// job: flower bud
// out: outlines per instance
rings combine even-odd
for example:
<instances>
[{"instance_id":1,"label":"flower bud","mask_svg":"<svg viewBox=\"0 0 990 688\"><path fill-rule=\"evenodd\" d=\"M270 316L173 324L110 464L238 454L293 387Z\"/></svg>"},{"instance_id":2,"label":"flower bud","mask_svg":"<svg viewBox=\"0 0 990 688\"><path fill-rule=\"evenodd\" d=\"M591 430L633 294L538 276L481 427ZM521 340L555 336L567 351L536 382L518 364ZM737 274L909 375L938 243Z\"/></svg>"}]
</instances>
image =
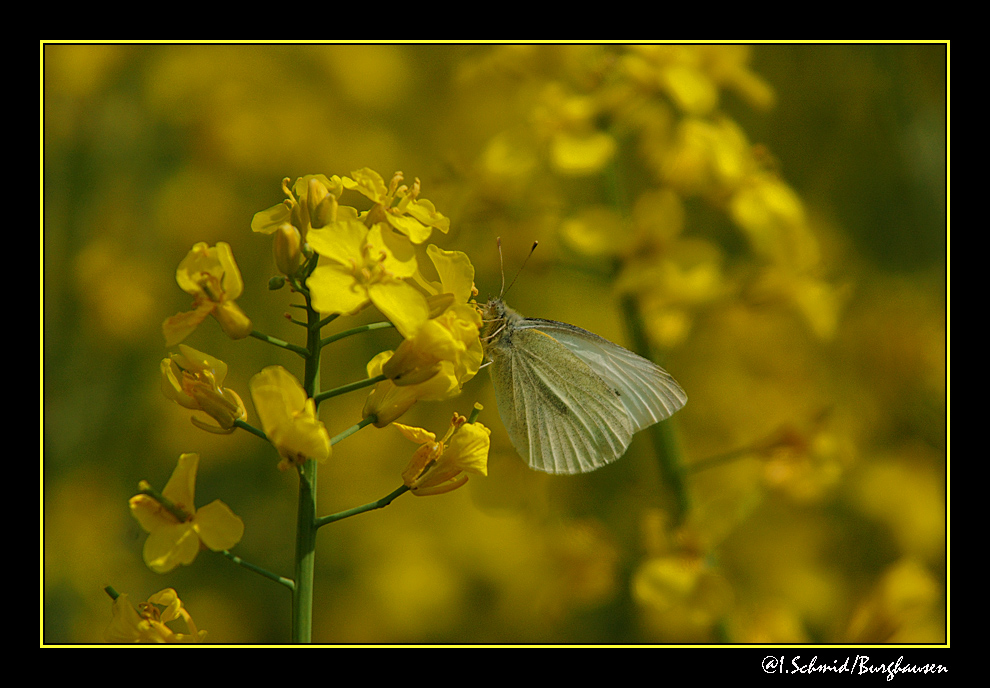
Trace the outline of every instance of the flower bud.
<instances>
[{"instance_id":1,"label":"flower bud","mask_svg":"<svg viewBox=\"0 0 990 688\"><path fill-rule=\"evenodd\" d=\"M310 223L310 227L316 229L323 227L332 220L333 208L336 204L337 200L320 180L312 178L308 181L306 200Z\"/></svg>"},{"instance_id":2,"label":"flower bud","mask_svg":"<svg viewBox=\"0 0 990 688\"><path fill-rule=\"evenodd\" d=\"M278 269L283 275L290 276L294 274L302 264L304 259L301 248L302 243L300 234L297 228L288 223L282 223L275 232L273 244L273 252L276 265Z\"/></svg>"}]
</instances>

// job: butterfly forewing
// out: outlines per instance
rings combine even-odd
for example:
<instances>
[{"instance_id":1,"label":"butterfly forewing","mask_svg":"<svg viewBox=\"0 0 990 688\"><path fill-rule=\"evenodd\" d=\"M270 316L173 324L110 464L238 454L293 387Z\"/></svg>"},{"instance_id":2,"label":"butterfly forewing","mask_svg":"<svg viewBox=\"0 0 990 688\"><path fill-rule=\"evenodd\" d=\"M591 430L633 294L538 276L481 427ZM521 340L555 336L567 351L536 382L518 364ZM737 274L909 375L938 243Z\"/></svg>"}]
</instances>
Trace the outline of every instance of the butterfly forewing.
<instances>
[{"instance_id":1,"label":"butterfly forewing","mask_svg":"<svg viewBox=\"0 0 990 688\"><path fill-rule=\"evenodd\" d=\"M610 385L593 371L588 364L551 336L534 328L519 328L512 332L511 346L493 347L490 351L493 367L492 374L500 414L515 447L533 468L551 473L575 473L588 472L617 459L625 452L634 431L628 412Z\"/></svg>"},{"instance_id":2,"label":"butterfly forewing","mask_svg":"<svg viewBox=\"0 0 990 688\"><path fill-rule=\"evenodd\" d=\"M526 319L520 328L531 328L547 333L563 344L580 359L589 365L616 393L629 414L635 432L667 418L684 406L688 398L678 383L664 370L652 362L590 332L565 323L539 319Z\"/></svg>"},{"instance_id":3,"label":"butterfly forewing","mask_svg":"<svg viewBox=\"0 0 990 688\"><path fill-rule=\"evenodd\" d=\"M592 471L623 456L634 433L669 417L686 403L686 394L668 373L654 363L583 329L555 321L525 318L508 308L500 298L490 300L483 309L486 326L483 337L501 418L517 451L535 469L551 473L580 473Z\"/></svg>"}]
</instances>

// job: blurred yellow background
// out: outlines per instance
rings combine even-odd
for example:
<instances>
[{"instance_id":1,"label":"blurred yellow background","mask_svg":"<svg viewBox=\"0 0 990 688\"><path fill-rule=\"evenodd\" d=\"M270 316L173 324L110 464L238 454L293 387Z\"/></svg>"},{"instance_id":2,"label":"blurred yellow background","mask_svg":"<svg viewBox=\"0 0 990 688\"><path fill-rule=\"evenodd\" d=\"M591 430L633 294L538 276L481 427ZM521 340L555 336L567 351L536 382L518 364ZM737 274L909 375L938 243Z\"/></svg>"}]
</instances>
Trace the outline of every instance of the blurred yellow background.
<instances>
[{"instance_id":1,"label":"blurred yellow background","mask_svg":"<svg viewBox=\"0 0 990 688\"><path fill-rule=\"evenodd\" d=\"M230 243L247 286L239 302L261 332L290 340L300 333L283 319L289 294L265 287L275 271L269 238L250 232L252 215L281 201L280 180L316 173L345 175L364 167L421 179L423 195L451 220L451 231L430 241L471 256L481 300L498 293L501 281L495 237L502 237L507 277L514 276L535 239L541 244L506 298L522 314L570 322L630 347L637 323L655 355L688 392L689 402L668 424L686 471L683 514L664 485L646 432L621 461L589 475L556 477L531 472L514 452L501 426L486 371L450 403L419 403L401 421L442 433L452 412L485 404L480 420L493 429L489 474L446 496L402 496L387 508L329 525L319 532L313 638L324 643L942 642L946 641L947 407L946 45L568 46L412 45L44 45L43 643L101 643L112 612L106 584L139 600L172 586L211 643L283 643L290 637L289 593L211 552L164 576L142 564L143 533L127 508L141 478L162 488L183 451L201 454L197 504L220 498L244 519L247 532L233 552L269 570L291 577L297 476L277 471L275 451L245 431L221 437L198 430L160 391L161 323L191 302L175 283L175 268L196 241ZM397 487L413 447L392 428L370 427L339 443L320 475L319 512L325 515L378 499ZM254 339L230 341L210 319L186 343L229 363L228 385L249 402L247 379L275 362L301 376L299 358ZM323 355L324 390L365 377L364 363L399 340L393 329L351 339ZM320 415L333 435L360 420L365 390L324 402ZM381 319L371 308L326 332Z\"/></svg>"}]
</instances>

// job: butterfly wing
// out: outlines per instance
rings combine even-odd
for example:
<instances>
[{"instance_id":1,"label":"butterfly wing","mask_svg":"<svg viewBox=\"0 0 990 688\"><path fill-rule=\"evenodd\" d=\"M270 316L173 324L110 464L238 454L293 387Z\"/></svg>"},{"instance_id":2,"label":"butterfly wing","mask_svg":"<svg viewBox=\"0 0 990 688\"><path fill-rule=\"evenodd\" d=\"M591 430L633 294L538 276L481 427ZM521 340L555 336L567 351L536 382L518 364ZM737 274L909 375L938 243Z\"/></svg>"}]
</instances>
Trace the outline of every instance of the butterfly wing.
<instances>
[{"instance_id":1,"label":"butterfly wing","mask_svg":"<svg viewBox=\"0 0 990 688\"><path fill-rule=\"evenodd\" d=\"M654 363L595 334L565 323L539 319L526 319L520 328L533 329L547 333L563 345L607 382L627 410L635 433L667 418L686 404L687 396L683 389L665 370Z\"/></svg>"},{"instance_id":2,"label":"butterfly wing","mask_svg":"<svg viewBox=\"0 0 990 688\"><path fill-rule=\"evenodd\" d=\"M557 474L572 474L592 471L617 459L625 453L634 431L628 411L610 385L592 370L591 366L563 344L539 329L522 326L513 330L510 342L491 348L492 376L497 402L502 420L517 451L534 469Z\"/></svg>"}]
</instances>

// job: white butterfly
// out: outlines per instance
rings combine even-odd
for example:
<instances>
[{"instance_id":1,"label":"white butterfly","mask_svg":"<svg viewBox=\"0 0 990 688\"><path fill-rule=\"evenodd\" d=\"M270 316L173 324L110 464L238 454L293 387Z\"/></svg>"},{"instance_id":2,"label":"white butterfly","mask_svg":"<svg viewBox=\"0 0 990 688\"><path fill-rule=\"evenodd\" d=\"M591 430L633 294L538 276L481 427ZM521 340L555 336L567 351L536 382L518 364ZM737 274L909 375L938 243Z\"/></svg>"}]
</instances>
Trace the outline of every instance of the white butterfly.
<instances>
[{"instance_id":1,"label":"white butterfly","mask_svg":"<svg viewBox=\"0 0 990 688\"><path fill-rule=\"evenodd\" d=\"M524 318L497 299L490 300L484 307L485 328L483 337L500 415L516 450L534 469L555 474L587 473L622 457L634 434L670 416L686 404L687 396L677 382L659 366L593 333L565 323L548 320Z\"/></svg>"}]
</instances>

